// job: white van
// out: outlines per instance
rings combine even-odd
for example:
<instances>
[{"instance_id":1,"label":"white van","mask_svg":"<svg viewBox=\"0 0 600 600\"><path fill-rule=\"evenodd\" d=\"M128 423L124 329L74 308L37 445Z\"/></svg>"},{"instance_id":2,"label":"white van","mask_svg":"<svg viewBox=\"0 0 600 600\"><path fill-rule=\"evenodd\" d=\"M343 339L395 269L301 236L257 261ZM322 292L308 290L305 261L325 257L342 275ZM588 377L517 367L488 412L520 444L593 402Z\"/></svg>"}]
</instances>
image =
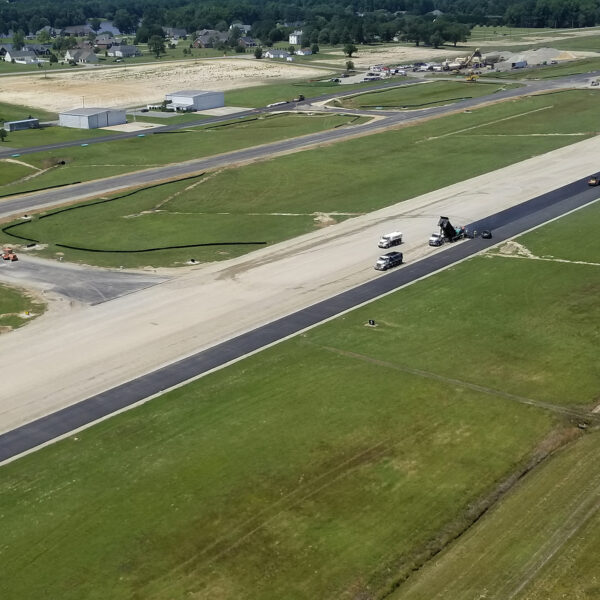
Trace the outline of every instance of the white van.
<instances>
[{"instance_id":1,"label":"white van","mask_svg":"<svg viewBox=\"0 0 600 600\"><path fill-rule=\"evenodd\" d=\"M384 234L379 241L378 246L380 248L387 248L398 245L402 244L402 232L397 231L386 234Z\"/></svg>"}]
</instances>

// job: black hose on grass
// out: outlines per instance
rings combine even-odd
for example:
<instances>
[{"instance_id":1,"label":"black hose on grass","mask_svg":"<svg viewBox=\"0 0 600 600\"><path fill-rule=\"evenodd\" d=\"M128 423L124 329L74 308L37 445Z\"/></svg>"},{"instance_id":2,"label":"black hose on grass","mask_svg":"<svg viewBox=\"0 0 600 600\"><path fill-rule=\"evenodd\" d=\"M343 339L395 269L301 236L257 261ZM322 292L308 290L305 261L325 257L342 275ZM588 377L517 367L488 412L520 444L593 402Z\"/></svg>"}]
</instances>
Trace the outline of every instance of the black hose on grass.
<instances>
[{"instance_id":1,"label":"black hose on grass","mask_svg":"<svg viewBox=\"0 0 600 600\"><path fill-rule=\"evenodd\" d=\"M173 249L179 249L218 246L251 245L267 245L266 241L255 241L243 242L219 242L192 244L150 248L135 250L107 250L81 247L58 243L54 244L57 247L81 251L100 253L139 253ZM133 195L139 192L159 187L173 183L177 183L202 177L205 173L200 174L187 177L174 181L164 182L137 189L118 196L89 203L65 208L39 217L39 219L50 217L72 210L82 209L93 206L125 198ZM27 242L36 243L41 243L39 240L13 233L10 230L30 222L26 222L18 222L4 227L0 230L7 235Z\"/></svg>"},{"instance_id":2,"label":"black hose on grass","mask_svg":"<svg viewBox=\"0 0 600 600\"><path fill-rule=\"evenodd\" d=\"M55 246L68 249L75 250L98 253L139 253L175 249L179 249L205 247L215 246L266 245L267 241L251 241L249 242L219 242L181 245L131 250L111 250L87 248L56 243Z\"/></svg>"}]
</instances>

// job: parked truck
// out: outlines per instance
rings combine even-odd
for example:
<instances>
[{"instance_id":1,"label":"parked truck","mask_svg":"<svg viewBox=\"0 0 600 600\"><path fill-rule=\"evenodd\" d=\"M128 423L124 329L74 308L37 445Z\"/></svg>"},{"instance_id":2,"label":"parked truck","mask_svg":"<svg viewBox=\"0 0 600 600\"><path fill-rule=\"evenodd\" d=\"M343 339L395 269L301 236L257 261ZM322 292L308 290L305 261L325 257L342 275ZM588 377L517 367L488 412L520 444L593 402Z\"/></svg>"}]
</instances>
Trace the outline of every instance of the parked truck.
<instances>
[{"instance_id":1,"label":"parked truck","mask_svg":"<svg viewBox=\"0 0 600 600\"><path fill-rule=\"evenodd\" d=\"M402 244L402 232L395 231L390 233L382 235L378 243L378 247L385 249L394 246Z\"/></svg>"},{"instance_id":2,"label":"parked truck","mask_svg":"<svg viewBox=\"0 0 600 600\"><path fill-rule=\"evenodd\" d=\"M399 265L403 263L403 255L401 252L397 252L393 251L379 257L375 265L374 269L384 271L388 269Z\"/></svg>"},{"instance_id":3,"label":"parked truck","mask_svg":"<svg viewBox=\"0 0 600 600\"><path fill-rule=\"evenodd\" d=\"M445 242L453 242L463 238L466 236L466 229L463 227L453 227L448 217L441 216L438 223L439 231L432 234L429 240L429 246L440 246Z\"/></svg>"}]
</instances>

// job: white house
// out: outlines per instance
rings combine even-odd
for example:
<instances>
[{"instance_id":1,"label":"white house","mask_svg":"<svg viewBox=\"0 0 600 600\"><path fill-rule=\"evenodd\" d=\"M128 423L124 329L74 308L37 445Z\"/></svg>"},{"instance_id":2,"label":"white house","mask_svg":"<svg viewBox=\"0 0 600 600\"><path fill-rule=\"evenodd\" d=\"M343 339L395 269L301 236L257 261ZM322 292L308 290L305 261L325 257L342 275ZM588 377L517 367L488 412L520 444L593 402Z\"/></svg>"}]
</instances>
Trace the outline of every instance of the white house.
<instances>
[{"instance_id":1,"label":"white house","mask_svg":"<svg viewBox=\"0 0 600 600\"><path fill-rule=\"evenodd\" d=\"M293 45L302 45L302 41L303 31L301 30L296 30L289 34L289 43Z\"/></svg>"},{"instance_id":2,"label":"white house","mask_svg":"<svg viewBox=\"0 0 600 600\"><path fill-rule=\"evenodd\" d=\"M124 110L104 108L76 108L71 110L59 113L59 125L65 127L85 129L92 129L122 124L126 123L126 115Z\"/></svg>"},{"instance_id":3,"label":"white house","mask_svg":"<svg viewBox=\"0 0 600 600\"><path fill-rule=\"evenodd\" d=\"M64 56L64 60L68 62L72 61L76 63L88 64L91 63L98 63L98 58L94 52L90 50L86 49L74 48L66 51Z\"/></svg>"},{"instance_id":4,"label":"white house","mask_svg":"<svg viewBox=\"0 0 600 600\"><path fill-rule=\"evenodd\" d=\"M224 106L224 93L217 91L187 90L183 90L165 95L166 102L170 101L170 107L174 110L205 110Z\"/></svg>"},{"instance_id":5,"label":"white house","mask_svg":"<svg viewBox=\"0 0 600 600\"><path fill-rule=\"evenodd\" d=\"M118 45L114 46L107 50L107 55L112 57L125 58L137 56L142 54L136 46L128 45Z\"/></svg>"},{"instance_id":6,"label":"white house","mask_svg":"<svg viewBox=\"0 0 600 600\"><path fill-rule=\"evenodd\" d=\"M41 62L33 51L19 50L15 50L11 49L6 51L4 58L6 62L13 62L17 64L36 64Z\"/></svg>"},{"instance_id":7,"label":"white house","mask_svg":"<svg viewBox=\"0 0 600 600\"><path fill-rule=\"evenodd\" d=\"M290 53L286 51L282 50L274 49L268 49L264 54L265 58L287 59L290 55Z\"/></svg>"},{"instance_id":8,"label":"white house","mask_svg":"<svg viewBox=\"0 0 600 600\"><path fill-rule=\"evenodd\" d=\"M297 55L302 56L312 55L312 50L309 48L303 48L296 51L296 53Z\"/></svg>"}]
</instances>

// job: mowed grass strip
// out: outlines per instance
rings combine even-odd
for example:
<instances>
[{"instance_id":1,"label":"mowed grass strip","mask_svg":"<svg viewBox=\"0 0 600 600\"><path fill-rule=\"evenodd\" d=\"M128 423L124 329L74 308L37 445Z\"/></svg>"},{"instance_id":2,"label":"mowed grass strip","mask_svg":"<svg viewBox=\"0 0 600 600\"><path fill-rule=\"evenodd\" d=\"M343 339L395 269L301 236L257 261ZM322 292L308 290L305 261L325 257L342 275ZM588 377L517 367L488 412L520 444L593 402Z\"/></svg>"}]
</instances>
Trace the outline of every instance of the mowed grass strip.
<instances>
[{"instance_id":1,"label":"mowed grass strip","mask_svg":"<svg viewBox=\"0 0 600 600\"><path fill-rule=\"evenodd\" d=\"M346 124L357 124L367 119L356 120L354 116L334 115L312 115L284 113L240 120L232 119L229 123L193 127L175 132L149 135L118 141L30 154L19 159L38 167L65 161L65 166L48 172L36 179L39 188L76 181L85 181L133 171L144 168L178 162L326 130ZM17 182L13 185L6 185L0 188L0 194L32 189L28 185Z\"/></svg>"},{"instance_id":2,"label":"mowed grass strip","mask_svg":"<svg viewBox=\"0 0 600 600\"><path fill-rule=\"evenodd\" d=\"M597 575L597 559L600 548L600 539L597 534L600 523L600 461L600 437L596 431L555 455L536 471L528 475L508 497L460 540L390 596L390 600L425 600L474 598L484 594L488 599L545 600L552 598L595 599L600 592L600 582Z\"/></svg>"},{"instance_id":3,"label":"mowed grass strip","mask_svg":"<svg viewBox=\"0 0 600 600\"><path fill-rule=\"evenodd\" d=\"M364 137L243 167L211 173L197 186L183 193L176 185L158 188L149 195L144 192L131 196L124 202L109 203L85 210L86 221L83 225L77 210L22 225L13 231L50 245L42 254L53 257L57 251L66 252L53 244L59 243L108 250L165 246L231 240L228 232L235 231L235 240L257 239L271 244L322 226L314 217L323 212L337 220L378 209L557 148L592 135L597 126L597 98L592 91L574 91L519 99L402 129ZM125 256L117 254L66 253L67 259L105 266L164 266L177 264L192 258L199 260L218 260L249 251L252 247L216 248L192 253L174 250ZM224 127L211 132L189 133L198 138L235 134L238 130ZM137 218L129 216L160 207ZM178 189L179 195L164 203L173 193ZM277 123L268 119L264 126Z\"/></svg>"},{"instance_id":4,"label":"mowed grass strip","mask_svg":"<svg viewBox=\"0 0 600 600\"><path fill-rule=\"evenodd\" d=\"M413 552L425 552L445 528L461 531L469 520L468 505L494 488L510 471L521 466L555 421L551 415L499 399L482 402L476 393L429 382L373 364L356 362L295 340L141 408L3 468L0 489L1 555L7 574L0 582L5 597L37 597L44 592L63 598L207 598L303 598L352 596L385 586L394 569L411 564Z\"/></svg>"},{"instance_id":5,"label":"mowed grass strip","mask_svg":"<svg viewBox=\"0 0 600 600\"><path fill-rule=\"evenodd\" d=\"M387 592L431 554L468 527L500 485L575 429L556 411L530 406L496 393L478 393L456 381L460 378L562 404L590 405L598 390L595 354L597 335L583 324L597 322L598 307L590 303L577 315L563 306L567 294L598 294L589 284L600 284L600 274L590 266L478 257L245 360L2 468L0 487L0 555L8 575L0 579L0 590L5 597L120 598L332 598L376 597ZM455 378L452 382L420 376L402 369L405 364ZM564 363L577 344L579 369ZM578 343L564 346L566 330ZM366 327L367 318L376 318L378 327Z\"/></svg>"},{"instance_id":6,"label":"mowed grass strip","mask_svg":"<svg viewBox=\"0 0 600 600\"><path fill-rule=\"evenodd\" d=\"M422 83L389 90L369 92L332 101L330 105L356 109L370 109L379 107L384 108L411 109L442 105L453 103L463 99L485 96L515 86L511 84L506 85L485 83L481 84L468 83L464 81L440 81L428 83Z\"/></svg>"},{"instance_id":7,"label":"mowed grass strip","mask_svg":"<svg viewBox=\"0 0 600 600\"><path fill-rule=\"evenodd\" d=\"M40 109L24 106L0 102L0 122L5 121L10 121L26 119L30 116L44 120L53 120L58 118L57 114Z\"/></svg>"},{"instance_id":8,"label":"mowed grass strip","mask_svg":"<svg viewBox=\"0 0 600 600\"><path fill-rule=\"evenodd\" d=\"M5 333L10 330L20 327L45 311L45 305L30 294L24 291L4 284L0 284L0 333Z\"/></svg>"}]
</instances>

